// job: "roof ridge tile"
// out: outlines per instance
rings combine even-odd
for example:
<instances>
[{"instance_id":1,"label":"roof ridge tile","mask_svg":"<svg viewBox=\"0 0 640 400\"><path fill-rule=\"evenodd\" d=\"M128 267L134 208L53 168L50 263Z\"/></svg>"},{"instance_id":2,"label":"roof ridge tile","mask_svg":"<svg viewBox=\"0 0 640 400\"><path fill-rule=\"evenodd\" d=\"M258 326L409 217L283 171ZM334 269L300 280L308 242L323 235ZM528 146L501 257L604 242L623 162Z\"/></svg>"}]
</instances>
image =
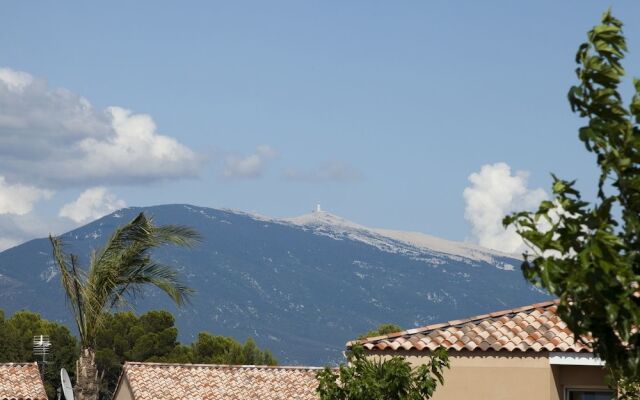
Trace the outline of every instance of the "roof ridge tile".
<instances>
[{"instance_id":1,"label":"roof ridge tile","mask_svg":"<svg viewBox=\"0 0 640 400\"><path fill-rule=\"evenodd\" d=\"M277 365L273 366L269 365L244 365L222 364L207 364L185 363L167 363L149 362L125 361L124 367L138 366L153 367L171 367L194 368L226 369L272 369L295 370L317 370L322 369L325 367L313 366L283 366Z\"/></svg>"}]
</instances>

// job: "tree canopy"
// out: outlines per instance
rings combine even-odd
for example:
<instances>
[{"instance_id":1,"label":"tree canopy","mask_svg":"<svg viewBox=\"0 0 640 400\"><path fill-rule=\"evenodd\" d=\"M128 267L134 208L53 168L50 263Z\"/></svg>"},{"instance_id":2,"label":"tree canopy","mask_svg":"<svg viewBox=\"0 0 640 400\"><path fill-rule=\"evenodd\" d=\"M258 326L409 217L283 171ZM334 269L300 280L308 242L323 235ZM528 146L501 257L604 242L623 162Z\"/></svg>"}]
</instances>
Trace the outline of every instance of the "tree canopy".
<instances>
[{"instance_id":1,"label":"tree canopy","mask_svg":"<svg viewBox=\"0 0 640 400\"><path fill-rule=\"evenodd\" d=\"M368 356L362 347L356 346L347 352L347 364L340 365L337 370L326 368L318 373L319 386L317 390L321 400L425 400L431 398L438 384L443 384L443 372L445 368L449 368L448 354L442 347L431 354L427 363L414 369L404 358L395 356L387 359L377 356Z\"/></svg>"},{"instance_id":2,"label":"tree canopy","mask_svg":"<svg viewBox=\"0 0 640 400\"><path fill-rule=\"evenodd\" d=\"M379 325L376 329L369 331L359 336L358 339L362 339L370 337L380 336L402 331L402 329L399 325L388 323L384 323Z\"/></svg>"},{"instance_id":3,"label":"tree canopy","mask_svg":"<svg viewBox=\"0 0 640 400\"><path fill-rule=\"evenodd\" d=\"M627 106L619 89L625 73L622 63L627 48L621 22L608 11L603 16L600 24L589 31L587 42L580 45L576 56L578 84L570 88L568 96L572 110L588 122L579 129L579 137L588 152L593 153L600 172L596 183L597 197L595 202L584 201L574 182L553 177L553 199L542 202L536 212L519 212L504 219L505 226L513 225L533 252L526 254L522 269L527 279L560 298L558 313L577 337L590 336L594 341L594 350L606 363L616 381L631 390L624 394L637 399L640 377L640 242L640 80L633 80L633 94Z\"/></svg>"},{"instance_id":4,"label":"tree canopy","mask_svg":"<svg viewBox=\"0 0 640 400\"><path fill-rule=\"evenodd\" d=\"M39 335L48 335L52 346L52 352L47 358L48 362L44 370L45 386L49 398L55 398L56 389L59 385L59 368L66 368L72 375L75 360L78 354L77 340L72 335L68 328L60 324L42 319L38 314L27 311L19 311L6 320L3 313L0 309L0 362L32 362L40 360L33 355L33 337Z\"/></svg>"},{"instance_id":5,"label":"tree canopy","mask_svg":"<svg viewBox=\"0 0 640 400\"><path fill-rule=\"evenodd\" d=\"M100 399L110 399L125 361L139 361L180 363L277 365L277 359L267 350L260 350L252 338L241 343L232 338L201 332L195 341L189 344L180 344L174 318L168 311L150 311L139 316L131 312L122 312L105 316L105 322L96 333L96 360L100 376ZM38 314L27 311L19 311L6 320L3 313L0 309L0 362L32 362L38 360L33 356L32 343L33 335L49 335L52 344L51 351L45 370L45 385L49 399L55 399L56 389L60 385L59 370L64 366L74 380L74 364L79 354L79 343L66 326L40 318Z\"/></svg>"},{"instance_id":6,"label":"tree canopy","mask_svg":"<svg viewBox=\"0 0 640 400\"><path fill-rule=\"evenodd\" d=\"M137 361L179 363L276 365L278 360L267 350L260 350L251 337L243 344L230 337L220 336L205 332L201 332L193 343L186 345L178 343L178 331L174 324L174 317L168 311L150 311L138 317L131 312L123 312L109 315L103 326L98 332L96 338L96 360L101 376L101 391L104 396L111 393L115 388L124 361Z\"/></svg>"}]
</instances>

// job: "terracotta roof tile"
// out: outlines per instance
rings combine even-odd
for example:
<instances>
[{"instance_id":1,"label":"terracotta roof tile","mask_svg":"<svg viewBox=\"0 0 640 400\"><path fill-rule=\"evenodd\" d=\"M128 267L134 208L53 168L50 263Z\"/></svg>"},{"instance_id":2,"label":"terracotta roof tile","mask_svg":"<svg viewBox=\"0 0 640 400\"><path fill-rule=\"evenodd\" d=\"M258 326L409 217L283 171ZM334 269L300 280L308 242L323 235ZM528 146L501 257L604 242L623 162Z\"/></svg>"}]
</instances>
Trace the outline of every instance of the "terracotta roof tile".
<instances>
[{"instance_id":1,"label":"terracotta roof tile","mask_svg":"<svg viewBox=\"0 0 640 400\"><path fill-rule=\"evenodd\" d=\"M138 363L126 362L123 369L123 375L129 383L135 400L164 400L180 398L187 399L214 400L222 399L227 400L318 400L316 374L320 368L306 367L231 366L225 365ZM120 386L124 380L121 376Z\"/></svg>"},{"instance_id":2,"label":"terracotta roof tile","mask_svg":"<svg viewBox=\"0 0 640 400\"><path fill-rule=\"evenodd\" d=\"M418 341L418 342L414 344L415 348L418 350L423 350L426 346L422 341Z\"/></svg>"},{"instance_id":3,"label":"terracotta roof tile","mask_svg":"<svg viewBox=\"0 0 640 400\"><path fill-rule=\"evenodd\" d=\"M41 379L38 367L36 363L6 363L0 365L0 400L12 400L16 399L25 400L48 400L43 383Z\"/></svg>"},{"instance_id":4,"label":"terracotta roof tile","mask_svg":"<svg viewBox=\"0 0 640 400\"><path fill-rule=\"evenodd\" d=\"M591 352L591 348L580 341L576 341L567 326L556 314L558 301L550 301L512 309L485 314L479 316L426 326L392 334L347 343L348 348L358 343L369 349L383 350L388 348L409 350L413 349L426 351L434 350L440 346L455 350L484 351L488 350L507 351L558 351Z\"/></svg>"},{"instance_id":5,"label":"terracotta roof tile","mask_svg":"<svg viewBox=\"0 0 640 400\"><path fill-rule=\"evenodd\" d=\"M504 350L511 351L513 351L516 347L516 345L512 342L508 342L503 344Z\"/></svg>"}]
</instances>

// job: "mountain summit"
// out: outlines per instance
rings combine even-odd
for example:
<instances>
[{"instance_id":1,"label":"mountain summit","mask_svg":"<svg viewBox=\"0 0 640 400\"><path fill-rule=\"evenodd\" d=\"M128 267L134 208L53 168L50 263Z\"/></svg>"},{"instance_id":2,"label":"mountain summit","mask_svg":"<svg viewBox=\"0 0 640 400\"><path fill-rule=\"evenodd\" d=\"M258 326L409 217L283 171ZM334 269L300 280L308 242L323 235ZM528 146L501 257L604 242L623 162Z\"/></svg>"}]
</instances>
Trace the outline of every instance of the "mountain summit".
<instances>
[{"instance_id":1,"label":"mountain summit","mask_svg":"<svg viewBox=\"0 0 640 400\"><path fill-rule=\"evenodd\" d=\"M324 234L337 239L346 238L369 244L385 251L409 254L418 254L422 252L438 253L443 256L469 259L475 261L483 261L505 269L513 269L515 266L496 260L506 258L517 259L519 256L485 248L473 244L446 240L419 232L401 231L366 227L325 211L317 210L311 213L292 218L282 219L281 221L312 229L317 234Z\"/></svg>"},{"instance_id":2,"label":"mountain summit","mask_svg":"<svg viewBox=\"0 0 640 400\"><path fill-rule=\"evenodd\" d=\"M324 364L338 360L346 342L382 323L395 323L408 328L546 300L548 296L528 284L515 267L520 262L510 256L464 243L447 241L419 233L368 228L322 210L294 218L277 219L240 212L183 205L163 205L151 207L123 209L63 235L69 250L86 258L92 249L100 246L114 229L144 210L160 224L177 223L193 227L203 235L203 242L193 250L166 247L157 250L156 256L162 261L178 268L185 283L198 291L189 307L177 309L159 292L151 289L137 305L139 311L162 308L174 313L183 341L190 341L202 330L235 337L241 341L252 335L260 346L271 349L282 363ZM36 239L0 253L0 306L9 314L25 307L41 313L44 317L71 323L47 239Z\"/></svg>"}]
</instances>

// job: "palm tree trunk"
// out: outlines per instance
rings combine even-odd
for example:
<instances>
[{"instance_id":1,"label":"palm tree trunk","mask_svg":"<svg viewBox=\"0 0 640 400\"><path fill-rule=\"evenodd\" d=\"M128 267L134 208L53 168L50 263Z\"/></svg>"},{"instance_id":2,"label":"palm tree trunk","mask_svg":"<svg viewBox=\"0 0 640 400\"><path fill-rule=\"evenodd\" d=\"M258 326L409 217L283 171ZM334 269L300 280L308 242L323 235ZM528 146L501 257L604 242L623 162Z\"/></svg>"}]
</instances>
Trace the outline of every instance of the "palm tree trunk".
<instances>
[{"instance_id":1,"label":"palm tree trunk","mask_svg":"<svg viewBox=\"0 0 640 400\"><path fill-rule=\"evenodd\" d=\"M87 347L82 348L80 356L76 363L76 384L74 390L74 394L75 400L98 400L98 376L95 358L95 352L92 348Z\"/></svg>"}]
</instances>

